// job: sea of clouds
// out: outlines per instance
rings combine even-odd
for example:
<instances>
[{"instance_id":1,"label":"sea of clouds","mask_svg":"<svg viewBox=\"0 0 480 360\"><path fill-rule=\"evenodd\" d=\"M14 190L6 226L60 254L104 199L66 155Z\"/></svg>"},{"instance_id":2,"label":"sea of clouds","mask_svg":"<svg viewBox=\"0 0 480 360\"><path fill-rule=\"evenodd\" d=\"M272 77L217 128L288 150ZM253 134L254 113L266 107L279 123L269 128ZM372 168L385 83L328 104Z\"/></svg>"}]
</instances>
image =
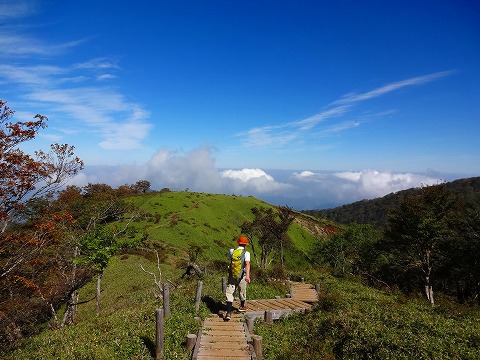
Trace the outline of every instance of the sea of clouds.
<instances>
[{"instance_id":1,"label":"sea of clouds","mask_svg":"<svg viewBox=\"0 0 480 360\"><path fill-rule=\"evenodd\" d=\"M294 170L268 170L256 168L230 169L217 169L214 161L208 148L199 148L183 155L166 149L158 151L147 163L118 166L88 166L69 183L81 187L91 183L103 183L115 187L126 184L133 184L140 180L149 180L152 191L167 188L174 191L185 190L200 192L252 196L276 205L284 205L299 210L331 208L365 199L372 199L405 189L436 184L442 181L438 178L420 174L384 172L373 170L332 172L326 171Z\"/></svg>"}]
</instances>

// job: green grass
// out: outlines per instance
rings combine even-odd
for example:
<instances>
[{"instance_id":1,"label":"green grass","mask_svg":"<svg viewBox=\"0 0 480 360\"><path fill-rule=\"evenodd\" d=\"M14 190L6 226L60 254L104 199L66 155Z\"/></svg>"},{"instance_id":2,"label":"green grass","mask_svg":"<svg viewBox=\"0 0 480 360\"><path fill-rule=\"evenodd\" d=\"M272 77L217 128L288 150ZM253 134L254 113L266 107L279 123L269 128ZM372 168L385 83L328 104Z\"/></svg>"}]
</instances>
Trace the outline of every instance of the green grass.
<instances>
[{"instance_id":1,"label":"green grass","mask_svg":"<svg viewBox=\"0 0 480 360\"><path fill-rule=\"evenodd\" d=\"M129 359L151 359L155 349L155 314L157 309L162 307L162 299L156 299L157 288L154 284L153 277L142 270L140 264L147 271L158 274L156 263L136 255L120 255L112 259L102 278L102 288L100 317L95 315L95 300L80 305L76 324L62 329L44 331L40 334L24 341L19 349L4 359ZM165 350L164 354L166 359L189 359L190 355L185 350L185 340L188 333L197 334L200 324L194 320L197 316L204 318L213 314L207 304L206 297L217 304L225 301L221 288L221 279L227 273L217 272L209 272L202 279L203 286L202 291L203 299L199 311L195 311L195 299L198 281L196 276L181 279L182 270L167 264L161 264L162 279L169 282L171 315L165 320ZM284 295L286 289L280 284L269 284L265 279L255 279L248 289L248 298L272 298L276 295ZM80 302L92 299L97 291L95 278L80 291Z\"/></svg>"},{"instance_id":2,"label":"green grass","mask_svg":"<svg viewBox=\"0 0 480 360\"><path fill-rule=\"evenodd\" d=\"M311 313L304 315L295 315L281 320L271 326L261 323L255 324L255 332L263 337L265 359L437 359L480 359L480 312L478 308L466 308L459 306L438 305L433 308L424 301L412 300L405 301L402 297L387 294L364 286L354 281L340 280L325 274L316 279L322 286L319 303Z\"/></svg>"},{"instance_id":3,"label":"green grass","mask_svg":"<svg viewBox=\"0 0 480 360\"><path fill-rule=\"evenodd\" d=\"M285 260L290 278L296 281L303 277L308 283L321 285L320 300L311 313L293 315L269 325L256 321L254 332L263 336L264 360L299 359L480 359L480 308L469 308L437 299L438 305L431 307L426 302L383 292L369 288L352 279L338 279L319 269L313 269L305 256L317 240L295 225L290 229L291 243L285 250ZM241 223L252 218L251 207L268 206L255 198L185 192L166 192L135 197L130 200L140 205L148 216L135 222L136 231L121 240L125 243L133 242L147 233L147 244L160 249L162 281L169 281L171 316L165 320L165 359L190 359L184 344L187 334L197 332L201 325L194 318L211 316L212 304L217 306L225 300L221 289L221 278L226 275L226 252L234 243ZM157 273L156 258L152 252L135 253L131 249L129 253L113 257L103 276L100 317L95 316L95 300L80 305L76 324L60 329L43 331L38 335L24 340L15 352L5 355L5 360L24 359L152 359L155 351L155 312L163 302L154 296L158 291L151 276L140 269L141 264L147 271ZM276 276L275 270L261 271L253 266L253 280L247 291L247 299L273 298L277 295L284 296L288 289L282 281L270 281L266 275ZM181 278L190 245L202 246L203 251L198 261L200 265L206 265L208 270L203 279L203 300L197 313L194 303L198 280L196 276ZM80 291L80 302L93 299L97 284L94 279Z\"/></svg>"},{"instance_id":4,"label":"green grass","mask_svg":"<svg viewBox=\"0 0 480 360\"><path fill-rule=\"evenodd\" d=\"M369 288L353 280L335 278L325 273L311 270L306 278L309 282L321 284L320 300L311 313L293 315L277 321L271 326L256 320L254 333L263 336L264 360L283 359L478 359L480 348L480 312L478 308L470 308L446 303L432 307L422 301L406 299L396 294L389 294ZM94 301L79 306L78 322L74 325L58 330L47 330L36 336L24 341L16 352L6 356L5 360L22 359L152 359L155 348L155 312L162 302L154 297L156 288L151 277L139 268L141 263L147 271L156 272L156 263L136 255L123 255L114 258L103 276L101 314L96 318ZM187 333L197 333L200 324L193 319L197 316L204 318L212 314L207 304L224 302L224 296L221 291L221 279L225 272L214 271L207 273L203 279L203 300L197 313L194 302L198 280L196 276L180 279L181 270L166 264L161 264L163 280L169 280L171 315L165 322L165 359L189 359L184 343ZM248 299L273 298L277 295L284 296L288 289L283 283L256 276L248 289ZM95 280L81 290L80 301L92 298L95 292Z\"/></svg>"},{"instance_id":5,"label":"green grass","mask_svg":"<svg viewBox=\"0 0 480 360\"><path fill-rule=\"evenodd\" d=\"M220 260L225 260L225 254L229 248L235 245L235 241L240 233L239 227L246 221L254 219L251 211L252 207L270 206L252 197L245 197L230 195L216 195L201 193L186 192L169 192L150 194L132 198L131 201L140 207L149 216L132 224L136 228L138 237L146 234L149 240L154 243L170 245L187 252L190 246L197 246L203 249L201 256L205 261Z\"/></svg>"},{"instance_id":6,"label":"green grass","mask_svg":"<svg viewBox=\"0 0 480 360\"><path fill-rule=\"evenodd\" d=\"M187 259L188 251L191 246L201 247L202 251L199 258L200 262L224 261L229 248L236 246L235 242L240 234L240 227L244 222L253 220L252 208L270 207L270 205L253 197L246 197L231 195L212 194L183 191L181 192L167 192L148 194L131 198L132 203L140 207L144 214L142 218L135 221L132 226L135 230L134 239L147 238L149 242L169 247L171 254ZM305 256L311 249L316 241L312 235L302 229L298 224L294 223L289 232L293 244L292 251L285 256L287 265L296 266L307 266Z\"/></svg>"}]
</instances>

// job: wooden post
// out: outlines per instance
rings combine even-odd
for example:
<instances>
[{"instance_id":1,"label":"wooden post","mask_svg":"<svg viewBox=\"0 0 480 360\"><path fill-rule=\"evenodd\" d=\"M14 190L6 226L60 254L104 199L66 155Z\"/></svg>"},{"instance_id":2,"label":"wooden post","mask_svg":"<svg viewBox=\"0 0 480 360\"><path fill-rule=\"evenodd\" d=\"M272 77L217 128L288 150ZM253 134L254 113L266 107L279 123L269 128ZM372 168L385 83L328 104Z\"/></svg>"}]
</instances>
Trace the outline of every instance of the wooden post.
<instances>
[{"instance_id":1,"label":"wooden post","mask_svg":"<svg viewBox=\"0 0 480 360\"><path fill-rule=\"evenodd\" d=\"M194 320L199 323L203 323L201 322L203 321L201 317L196 316L195 318L194 316Z\"/></svg>"},{"instance_id":2,"label":"wooden post","mask_svg":"<svg viewBox=\"0 0 480 360\"><path fill-rule=\"evenodd\" d=\"M281 298L278 294L277 296L276 294L275 299L281 299Z\"/></svg>"},{"instance_id":3,"label":"wooden post","mask_svg":"<svg viewBox=\"0 0 480 360\"><path fill-rule=\"evenodd\" d=\"M253 338L253 345L257 360L263 360L262 347L262 337L258 335L254 335Z\"/></svg>"},{"instance_id":4,"label":"wooden post","mask_svg":"<svg viewBox=\"0 0 480 360\"><path fill-rule=\"evenodd\" d=\"M155 359L158 360L162 360L163 358L164 346L164 310L159 308L156 312L156 355Z\"/></svg>"},{"instance_id":5,"label":"wooden post","mask_svg":"<svg viewBox=\"0 0 480 360\"><path fill-rule=\"evenodd\" d=\"M188 334L187 337L186 343L186 347L188 352L191 352L192 350L195 346L197 338L197 335L193 334Z\"/></svg>"},{"instance_id":6,"label":"wooden post","mask_svg":"<svg viewBox=\"0 0 480 360\"><path fill-rule=\"evenodd\" d=\"M164 283L163 288L163 301L164 317L167 318L170 314L169 295L169 287L168 283Z\"/></svg>"},{"instance_id":7,"label":"wooden post","mask_svg":"<svg viewBox=\"0 0 480 360\"><path fill-rule=\"evenodd\" d=\"M200 306L201 296L203 282L200 280L198 281L196 297L195 302L195 310L198 311Z\"/></svg>"},{"instance_id":8,"label":"wooden post","mask_svg":"<svg viewBox=\"0 0 480 360\"><path fill-rule=\"evenodd\" d=\"M303 277L302 279L301 277L301 283L304 283L305 282Z\"/></svg>"},{"instance_id":9,"label":"wooden post","mask_svg":"<svg viewBox=\"0 0 480 360\"><path fill-rule=\"evenodd\" d=\"M264 316L264 320L266 324L273 324L273 315L272 311L270 311L266 310Z\"/></svg>"},{"instance_id":10,"label":"wooden post","mask_svg":"<svg viewBox=\"0 0 480 360\"><path fill-rule=\"evenodd\" d=\"M222 293L224 294L226 293L226 289L227 285L226 282L226 278L224 277L222 277Z\"/></svg>"},{"instance_id":11,"label":"wooden post","mask_svg":"<svg viewBox=\"0 0 480 360\"><path fill-rule=\"evenodd\" d=\"M252 317L247 317L246 320L248 331L251 333L253 333L254 327L254 318Z\"/></svg>"},{"instance_id":12,"label":"wooden post","mask_svg":"<svg viewBox=\"0 0 480 360\"><path fill-rule=\"evenodd\" d=\"M317 293L318 295L320 291L320 284L316 284L315 287L315 289Z\"/></svg>"},{"instance_id":13,"label":"wooden post","mask_svg":"<svg viewBox=\"0 0 480 360\"><path fill-rule=\"evenodd\" d=\"M286 294L286 298L291 298L291 294L287 293L289 294Z\"/></svg>"}]
</instances>

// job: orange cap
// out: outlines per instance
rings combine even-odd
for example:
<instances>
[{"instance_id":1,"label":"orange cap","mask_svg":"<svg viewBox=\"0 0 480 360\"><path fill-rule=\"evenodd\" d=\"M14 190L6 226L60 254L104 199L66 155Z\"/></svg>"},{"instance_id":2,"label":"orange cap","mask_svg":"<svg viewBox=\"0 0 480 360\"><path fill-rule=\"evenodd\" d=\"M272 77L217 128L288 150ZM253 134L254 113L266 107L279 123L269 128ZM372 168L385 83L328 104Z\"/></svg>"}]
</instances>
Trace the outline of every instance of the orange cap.
<instances>
[{"instance_id":1,"label":"orange cap","mask_svg":"<svg viewBox=\"0 0 480 360\"><path fill-rule=\"evenodd\" d=\"M242 235L238 238L237 243L239 245L243 245L247 246L249 243L248 244L248 239L247 237Z\"/></svg>"}]
</instances>

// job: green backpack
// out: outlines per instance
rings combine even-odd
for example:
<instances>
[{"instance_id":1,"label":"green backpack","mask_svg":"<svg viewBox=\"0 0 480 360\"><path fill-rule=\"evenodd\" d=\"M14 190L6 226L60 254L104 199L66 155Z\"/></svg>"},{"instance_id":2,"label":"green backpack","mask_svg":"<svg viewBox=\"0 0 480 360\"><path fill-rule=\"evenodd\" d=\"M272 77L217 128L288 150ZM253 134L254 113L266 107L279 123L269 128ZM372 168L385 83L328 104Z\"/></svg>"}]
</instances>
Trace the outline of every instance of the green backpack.
<instances>
[{"instance_id":1,"label":"green backpack","mask_svg":"<svg viewBox=\"0 0 480 360\"><path fill-rule=\"evenodd\" d=\"M244 265L245 259L245 255L246 249L244 249L238 248L240 249L235 249L231 257L230 270L230 274L232 279L239 280L242 278L243 274Z\"/></svg>"}]
</instances>

